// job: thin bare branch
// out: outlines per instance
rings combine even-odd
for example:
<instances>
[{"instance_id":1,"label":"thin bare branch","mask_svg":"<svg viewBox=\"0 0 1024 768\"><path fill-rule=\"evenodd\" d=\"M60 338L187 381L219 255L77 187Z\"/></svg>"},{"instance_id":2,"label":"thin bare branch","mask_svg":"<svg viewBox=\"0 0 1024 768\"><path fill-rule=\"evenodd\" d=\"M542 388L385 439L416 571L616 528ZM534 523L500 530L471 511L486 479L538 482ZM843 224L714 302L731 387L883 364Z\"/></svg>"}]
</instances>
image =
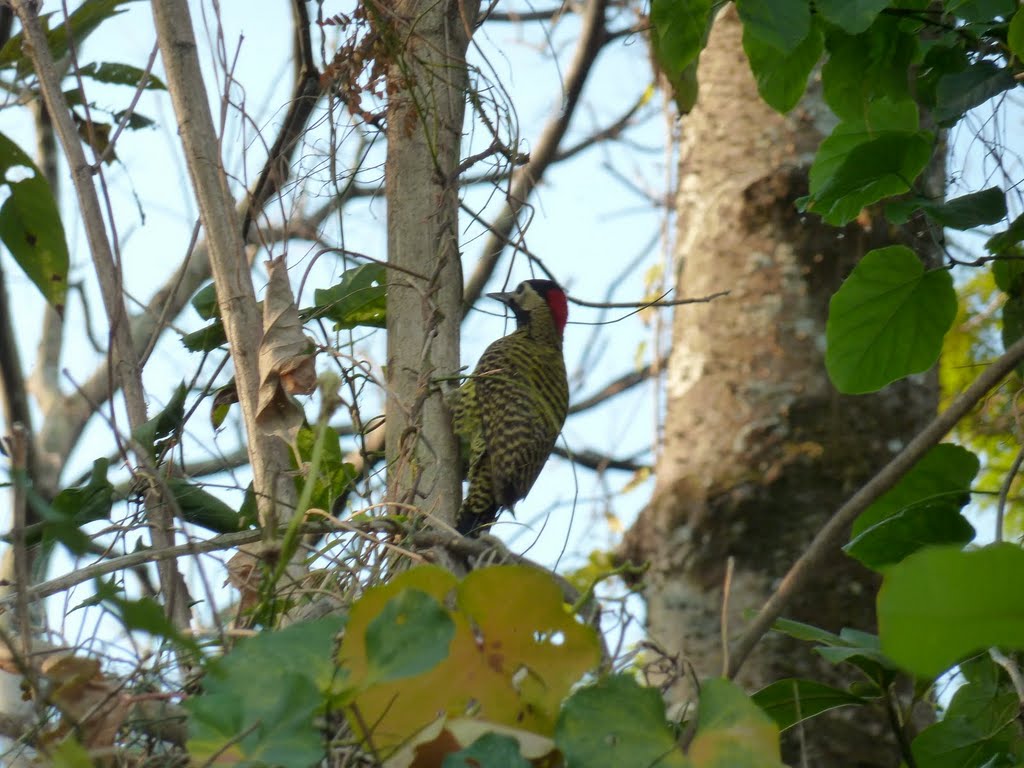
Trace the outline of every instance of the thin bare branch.
<instances>
[{"instance_id":1,"label":"thin bare branch","mask_svg":"<svg viewBox=\"0 0 1024 768\"><path fill-rule=\"evenodd\" d=\"M666 355L654 363L650 363L638 370L630 372L607 384L601 389L587 398L572 405L569 410L570 415L596 407L613 397L647 380L652 376L664 371L668 363L668 359Z\"/></svg>"},{"instance_id":2,"label":"thin bare branch","mask_svg":"<svg viewBox=\"0 0 1024 768\"><path fill-rule=\"evenodd\" d=\"M598 54L607 41L606 16L607 0L589 0L583 19L583 25L575 53L564 83L564 97L555 116L547 123L539 138L527 164L514 173L505 205L489 226L490 234L484 246L481 258L464 291L463 314L478 300L504 249L511 240L521 210L553 160L575 112L585 83Z\"/></svg>"},{"instance_id":3,"label":"thin bare branch","mask_svg":"<svg viewBox=\"0 0 1024 768\"><path fill-rule=\"evenodd\" d=\"M628 459L614 458L591 450L575 451L570 452L557 445L552 454L575 463L580 466L598 472L602 472L606 470L617 470L634 472L651 469L651 465Z\"/></svg>"},{"instance_id":4,"label":"thin bare branch","mask_svg":"<svg viewBox=\"0 0 1024 768\"><path fill-rule=\"evenodd\" d=\"M0 264L0 390L2 390L2 406L5 421L9 428L20 423L30 436L25 465L29 478L34 482L37 476L34 451L31 439L32 416L26 391L13 323L13 314L6 285L4 270Z\"/></svg>"},{"instance_id":5,"label":"thin bare branch","mask_svg":"<svg viewBox=\"0 0 1024 768\"><path fill-rule=\"evenodd\" d=\"M108 238L101 205L92 177L93 169L87 160L61 86L61 81L39 18L37 4L28 0L14 0L13 7L21 22L25 46L38 78L43 98L70 166L71 176L105 307L113 341L110 362L112 377L116 376L123 392L130 426L133 431L147 422L146 402L138 356L133 343L121 286L121 275ZM171 516L155 485L148 491L146 504L154 542L158 547L171 543ZM175 619L181 626L188 623L188 610L183 600L174 600L181 580L172 564L161 570L161 583L170 605L177 605ZM141 466L149 465L148 456L142 451L136 454Z\"/></svg>"},{"instance_id":6,"label":"thin bare branch","mask_svg":"<svg viewBox=\"0 0 1024 768\"><path fill-rule=\"evenodd\" d=\"M220 146L210 110L198 57L188 4L183 0L154 0L152 6L170 93L178 120L184 150L210 248L210 261L218 291L218 298L234 365L238 395L246 428L256 495L262 521L269 526L281 515L289 517L296 506L295 489L289 473L289 459L286 445L275 437L264 434L257 424L257 399L260 382L257 357L263 333L263 327L234 205L229 193L220 155Z\"/></svg>"}]
</instances>

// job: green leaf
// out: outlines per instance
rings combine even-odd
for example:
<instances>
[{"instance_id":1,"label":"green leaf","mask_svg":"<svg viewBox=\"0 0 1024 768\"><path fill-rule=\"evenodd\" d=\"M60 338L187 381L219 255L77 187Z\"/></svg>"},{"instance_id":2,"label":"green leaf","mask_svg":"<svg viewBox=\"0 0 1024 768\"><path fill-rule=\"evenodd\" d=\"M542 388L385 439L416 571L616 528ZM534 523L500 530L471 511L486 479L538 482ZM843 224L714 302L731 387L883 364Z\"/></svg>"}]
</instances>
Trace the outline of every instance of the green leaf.
<instances>
[{"instance_id":1,"label":"green leaf","mask_svg":"<svg viewBox=\"0 0 1024 768\"><path fill-rule=\"evenodd\" d=\"M684 114L688 113L696 102L697 92L696 70L698 58L705 44L712 19L711 10L712 0L651 0L650 20L653 30L651 41L655 61L670 82L679 111Z\"/></svg>"},{"instance_id":2,"label":"green leaf","mask_svg":"<svg viewBox=\"0 0 1024 768\"><path fill-rule=\"evenodd\" d=\"M477 738L468 748L446 755L441 768L480 768L484 766L488 768L531 768L532 764L523 757L520 751L518 742L513 737L492 733L487 733Z\"/></svg>"},{"instance_id":3,"label":"green leaf","mask_svg":"<svg viewBox=\"0 0 1024 768\"><path fill-rule=\"evenodd\" d=\"M918 54L917 36L906 31L897 18L880 14L867 31L854 35L835 28L830 29L827 40L828 59L823 66L821 75L824 99L829 106L842 121L863 120L878 101L900 102L912 101L913 97L908 73ZM843 5L853 6L852 2Z\"/></svg>"},{"instance_id":4,"label":"green leaf","mask_svg":"<svg viewBox=\"0 0 1024 768\"><path fill-rule=\"evenodd\" d=\"M855 35L868 29L881 11L890 5L891 0L816 0L815 5L816 9L827 21L841 28L847 33Z\"/></svg>"},{"instance_id":5,"label":"green leaf","mask_svg":"<svg viewBox=\"0 0 1024 768\"><path fill-rule=\"evenodd\" d=\"M859 263L831 300L826 330L826 366L832 382L842 393L857 394L875 391L902 377L927 370L938 358L944 336L956 316L957 301L951 276L946 270L926 271L917 256L905 246L893 246L869 252Z\"/></svg>"},{"instance_id":6,"label":"green leaf","mask_svg":"<svg viewBox=\"0 0 1024 768\"><path fill-rule=\"evenodd\" d=\"M968 682L957 689L944 714L943 719L922 731L912 744L912 751L918 764L938 768L962 768L966 766L981 766L994 757L1010 752L1016 735L1014 725L1020 706L1015 692L1005 682L1002 672L987 655L977 661L962 665Z\"/></svg>"},{"instance_id":7,"label":"green leaf","mask_svg":"<svg viewBox=\"0 0 1024 768\"><path fill-rule=\"evenodd\" d=\"M1014 14L1010 22L1008 31L1007 42L1010 49L1018 61L1024 60L1024 14L1019 9Z\"/></svg>"},{"instance_id":8,"label":"green leaf","mask_svg":"<svg viewBox=\"0 0 1024 768\"><path fill-rule=\"evenodd\" d=\"M367 672L367 686L415 675L431 669L448 656L449 649L455 630L454 622L446 610L436 599L424 592L414 589L405 589L387 603L381 613L370 622L366 630Z\"/></svg>"},{"instance_id":9,"label":"green leaf","mask_svg":"<svg viewBox=\"0 0 1024 768\"><path fill-rule=\"evenodd\" d=\"M947 0L944 4L946 12L955 15L967 22L983 24L994 21L997 17L1008 18L1013 14L1017 7L1017 0Z\"/></svg>"},{"instance_id":10,"label":"green leaf","mask_svg":"<svg viewBox=\"0 0 1024 768\"><path fill-rule=\"evenodd\" d=\"M113 500L113 487L107 479L108 461L105 457L95 460L89 482L83 487L62 489L50 503L30 488L27 500L40 519L39 523L27 527L25 533L26 546L32 546L41 542L48 546L57 541L74 554L82 555L89 551L92 542L90 537L81 530L81 526L91 521L109 518Z\"/></svg>"},{"instance_id":11,"label":"green leaf","mask_svg":"<svg viewBox=\"0 0 1024 768\"><path fill-rule=\"evenodd\" d=\"M1024 251L1011 255L1011 258L1003 258L995 260L992 264L993 278L998 288L1008 295L1017 297L1024 296Z\"/></svg>"},{"instance_id":12,"label":"green leaf","mask_svg":"<svg viewBox=\"0 0 1024 768\"><path fill-rule=\"evenodd\" d=\"M176 646L199 656L200 650L194 639L182 635L168 617L163 606L152 598L128 599L121 596L122 589L114 583L96 580L96 595L84 604L101 603L116 616L128 632L141 631L170 641Z\"/></svg>"},{"instance_id":13,"label":"green leaf","mask_svg":"<svg viewBox=\"0 0 1024 768\"><path fill-rule=\"evenodd\" d=\"M1024 592L1010 586L1024 583L1024 551L1014 544L998 544L970 552L948 547L923 549L891 568L886 574L878 598L878 621L883 650L893 661L915 674L932 677L948 669L969 653L996 646L1017 650L1024 649Z\"/></svg>"},{"instance_id":14,"label":"green leaf","mask_svg":"<svg viewBox=\"0 0 1024 768\"><path fill-rule=\"evenodd\" d=\"M825 645L844 645L845 643L840 636L815 626L789 619L778 619L772 624L772 629L798 640L821 643Z\"/></svg>"},{"instance_id":15,"label":"green leaf","mask_svg":"<svg viewBox=\"0 0 1024 768\"><path fill-rule=\"evenodd\" d=\"M85 487L63 489L53 500L52 507L55 511L72 519L79 524L84 524L95 520L108 519L112 508L114 487L107 478L109 463L108 458L99 458L94 461L89 481Z\"/></svg>"},{"instance_id":16,"label":"green leaf","mask_svg":"<svg viewBox=\"0 0 1024 768\"><path fill-rule=\"evenodd\" d=\"M207 763L253 766L312 766L321 763L325 751L320 734L314 724L314 715L321 702L318 691L308 678L298 673L261 670L260 677L264 682L262 690L254 691L252 686L237 686L257 696L243 699L237 691L210 693L188 699L184 706L190 712L187 748L192 759Z\"/></svg>"},{"instance_id":17,"label":"green leaf","mask_svg":"<svg viewBox=\"0 0 1024 768\"><path fill-rule=\"evenodd\" d=\"M240 515L226 503L199 487L182 478L168 478L166 482L177 503L183 520L218 533L227 533L239 531L242 527Z\"/></svg>"},{"instance_id":18,"label":"green leaf","mask_svg":"<svg viewBox=\"0 0 1024 768\"><path fill-rule=\"evenodd\" d=\"M762 43L776 49L779 53L787 55L793 53L809 34L811 21L810 7L807 0L736 0L736 7L743 25L745 42L748 35L758 38Z\"/></svg>"},{"instance_id":19,"label":"green leaf","mask_svg":"<svg viewBox=\"0 0 1024 768\"><path fill-rule=\"evenodd\" d=\"M933 114L935 119L940 125L949 126L957 122L967 110L982 104L995 96L1016 86L1016 82L1011 71L990 61L980 61L968 67L965 71L948 74L940 78L936 87L936 106Z\"/></svg>"},{"instance_id":20,"label":"green leaf","mask_svg":"<svg viewBox=\"0 0 1024 768\"><path fill-rule=\"evenodd\" d=\"M230 653L210 664L203 682L204 693L187 699L185 707L190 711L188 749L191 759L206 761L219 754L218 764L256 764L294 766L314 765L324 757L324 746L313 717L344 682L332 658L337 635L344 625L344 617L332 616L304 622L238 642Z\"/></svg>"},{"instance_id":21,"label":"green leaf","mask_svg":"<svg viewBox=\"0 0 1024 768\"><path fill-rule=\"evenodd\" d=\"M958 510L969 502L971 485L980 469L980 461L975 454L961 446L950 443L942 443L934 447L908 471L900 481L872 504L853 522L852 535L856 536L905 509L924 502L942 502L952 505Z\"/></svg>"},{"instance_id":22,"label":"green leaf","mask_svg":"<svg viewBox=\"0 0 1024 768\"><path fill-rule=\"evenodd\" d=\"M925 132L885 131L851 148L832 175L822 181L816 188L812 181L811 193L806 200L806 209L819 214L826 222L837 226L846 224L856 218L864 208L885 198L909 191L914 181L927 165L932 156L932 136Z\"/></svg>"},{"instance_id":23,"label":"green leaf","mask_svg":"<svg viewBox=\"0 0 1024 768\"><path fill-rule=\"evenodd\" d=\"M127 113L128 119L125 127L130 130L136 130L153 126L157 123L153 120L133 110L130 114L127 109L114 112L113 117L115 123L120 123Z\"/></svg>"},{"instance_id":24,"label":"green leaf","mask_svg":"<svg viewBox=\"0 0 1024 768\"><path fill-rule=\"evenodd\" d=\"M914 210L921 210L942 226L961 230L965 230L984 225L995 224L1006 217L1007 211L1005 195L1000 187L993 187L982 191L965 195L943 203L928 200L924 198L916 198L887 206L886 213L890 221L897 224L905 224ZM898 210L907 215L890 216L890 209L899 206Z\"/></svg>"},{"instance_id":25,"label":"green leaf","mask_svg":"<svg viewBox=\"0 0 1024 768\"><path fill-rule=\"evenodd\" d=\"M337 499L344 495L358 476L354 466L345 462L338 434L335 430L328 428L325 432L319 471L315 477L309 478L306 472L298 472L296 484L300 493L304 484L312 481L314 485L309 503L309 507L331 512ZM304 425L299 431L296 440L298 456L307 467L312 460L318 429ZM296 470L295 459L294 455L291 459Z\"/></svg>"},{"instance_id":26,"label":"green leaf","mask_svg":"<svg viewBox=\"0 0 1024 768\"><path fill-rule=\"evenodd\" d=\"M6 136L0 133L0 199L4 200L0 208L0 238L19 266L40 291L49 304L62 314L66 296L69 259L64 230L52 191L44 176L28 155Z\"/></svg>"},{"instance_id":27,"label":"green leaf","mask_svg":"<svg viewBox=\"0 0 1024 768\"><path fill-rule=\"evenodd\" d=\"M133 437L155 457L163 448L167 442L175 440L183 427L185 415L184 406L187 393L186 385L182 383L176 389L166 406L155 416L133 431Z\"/></svg>"},{"instance_id":28,"label":"green leaf","mask_svg":"<svg viewBox=\"0 0 1024 768\"><path fill-rule=\"evenodd\" d=\"M1024 336L1024 296L1010 296L1004 304L1001 311L1002 326L1001 335L1004 350L1007 349ZM1021 372L1022 366L1018 365L1017 370Z\"/></svg>"},{"instance_id":29,"label":"green leaf","mask_svg":"<svg viewBox=\"0 0 1024 768\"><path fill-rule=\"evenodd\" d=\"M960 513L957 505L938 501L927 501L907 508L866 529L843 547L844 551L870 568L877 570L896 563L925 546L951 544L965 545L974 539L975 529Z\"/></svg>"},{"instance_id":30,"label":"green leaf","mask_svg":"<svg viewBox=\"0 0 1024 768\"><path fill-rule=\"evenodd\" d=\"M79 74L100 82L125 85L136 87L145 77L145 83L142 87L148 90L166 90L165 84L157 77L151 73L147 74L143 69L130 65L118 63L98 63L94 62L80 68Z\"/></svg>"},{"instance_id":31,"label":"green leaf","mask_svg":"<svg viewBox=\"0 0 1024 768\"><path fill-rule=\"evenodd\" d=\"M663 701L657 690L640 686L631 676L619 674L610 676L578 690L567 699L560 713L555 732L555 741L570 766L585 766L589 768L620 768L624 766L656 765L660 768L685 768L689 763L678 748L673 734L666 721Z\"/></svg>"},{"instance_id":32,"label":"green leaf","mask_svg":"<svg viewBox=\"0 0 1024 768\"><path fill-rule=\"evenodd\" d=\"M60 61L68 52L71 39L78 47L105 20L124 11L118 7L137 0L90 0L81 5L68 16L68 20L46 33L47 42L54 59ZM22 32L18 33L10 38L0 51L0 68L17 65L20 76L31 71L31 63L24 52ZM54 17L53 13L40 18L47 20Z\"/></svg>"},{"instance_id":33,"label":"green leaf","mask_svg":"<svg viewBox=\"0 0 1024 768\"><path fill-rule=\"evenodd\" d=\"M847 628L840 631L840 644L815 647L814 651L831 664L849 663L859 669L881 689L887 688L894 678L898 666L881 652L879 639L876 635Z\"/></svg>"},{"instance_id":34,"label":"green leaf","mask_svg":"<svg viewBox=\"0 0 1024 768\"><path fill-rule=\"evenodd\" d=\"M783 764L779 757L779 729L775 722L764 712L735 684L725 679L712 679L702 683L698 711L698 726L688 754L700 765L733 768L782 768ZM647 763L630 763L634 765Z\"/></svg>"},{"instance_id":35,"label":"green leaf","mask_svg":"<svg viewBox=\"0 0 1024 768\"><path fill-rule=\"evenodd\" d=\"M782 113L788 112L798 103L806 88L808 78L821 56L824 46L824 37L817 24L812 24L808 34L800 44L788 54L783 54L760 38L749 33L745 26L743 36L743 46L756 79L760 95L774 109Z\"/></svg>"},{"instance_id":36,"label":"green leaf","mask_svg":"<svg viewBox=\"0 0 1024 768\"><path fill-rule=\"evenodd\" d=\"M227 343L226 330L221 320L217 319L197 331L186 334L181 337L182 344L191 352L208 352L219 348Z\"/></svg>"},{"instance_id":37,"label":"green leaf","mask_svg":"<svg viewBox=\"0 0 1024 768\"><path fill-rule=\"evenodd\" d=\"M823 712L844 706L866 704L867 700L843 690L810 680L790 678L777 681L753 694L750 698L775 721L781 731Z\"/></svg>"},{"instance_id":38,"label":"green leaf","mask_svg":"<svg viewBox=\"0 0 1024 768\"><path fill-rule=\"evenodd\" d=\"M215 282L210 282L196 292L190 302L192 306L199 316L204 320L212 320L220 315Z\"/></svg>"},{"instance_id":39,"label":"green leaf","mask_svg":"<svg viewBox=\"0 0 1024 768\"><path fill-rule=\"evenodd\" d=\"M386 268L379 264L367 264L345 271L341 277L341 282L327 289L317 289L314 294L315 310L314 317L325 317L334 321L335 330L351 329L357 326L386 327Z\"/></svg>"},{"instance_id":40,"label":"green leaf","mask_svg":"<svg viewBox=\"0 0 1024 768\"><path fill-rule=\"evenodd\" d=\"M1002 255L1021 242L1024 238L1024 213L1013 220L1006 231L997 234L990 238L986 243L986 249L991 253L995 255Z\"/></svg>"}]
</instances>

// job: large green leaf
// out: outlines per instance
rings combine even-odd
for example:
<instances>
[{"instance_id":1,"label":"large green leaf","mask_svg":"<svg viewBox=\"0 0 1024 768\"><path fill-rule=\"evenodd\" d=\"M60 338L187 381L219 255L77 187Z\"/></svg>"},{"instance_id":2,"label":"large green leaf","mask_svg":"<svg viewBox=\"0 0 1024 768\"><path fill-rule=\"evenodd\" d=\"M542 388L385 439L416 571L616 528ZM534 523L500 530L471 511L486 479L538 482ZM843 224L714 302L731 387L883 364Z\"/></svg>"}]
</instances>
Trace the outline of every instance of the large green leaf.
<instances>
[{"instance_id":1,"label":"large green leaf","mask_svg":"<svg viewBox=\"0 0 1024 768\"><path fill-rule=\"evenodd\" d=\"M1009 18L1019 6L1017 0L945 0L944 4L946 12L955 15L966 22L973 23L986 24L993 21L998 17Z\"/></svg>"},{"instance_id":2,"label":"large green leaf","mask_svg":"<svg viewBox=\"0 0 1024 768\"><path fill-rule=\"evenodd\" d=\"M151 73L147 74L144 70L134 66L121 63L105 62L94 62L79 68L79 74L97 81L112 84L126 85L135 87L146 78L142 88L150 90L166 90L165 84L157 77Z\"/></svg>"},{"instance_id":3,"label":"large green leaf","mask_svg":"<svg viewBox=\"0 0 1024 768\"><path fill-rule=\"evenodd\" d=\"M0 211L0 238L20 267L40 291L46 300L59 312L63 311L66 294L69 259L64 230L52 191L44 176L27 154L5 135L0 134L0 197L3 201Z\"/></svg>"},{"instance_id":4,"label":"large green leaf","mask_svg":"<svg viewBox=\"0 0 1024 768\"><path fill-rule=\"evenodd\" d=\"M913 754L919 765L937 768L970 768L974 766L993 765L987 761L1010 752L1017 732L1014 723L1019 713L1020 703L1002 670L985 654L978 658L962 665L960 670L968 682L958 688L948 705L941 721L930 726L920 733L912 745ZM1012 763L998 762L994 765L1008 765Z\"/></svg>"},{"instance_id":5,"label":"large green leaf","mask_svg":"<svg viewBox=\"0 0 1024 768\"><path fill-rule=\"evenodd\" d=\"M698 709L698 722L696 734L690 746L689 755L695 766L702 768L783 768L779 755L779 729L776 723L751 700L736 684L724 679L712 679L702 683ZM629 763L635 765L647 763Z\"/></svg>"},{"instance_id":6,"label":"large green leaf","mask_svg":"<svg viewBox=\"0 0 1024 768\"><path fill-rule=\"evenodd\" d=\"M858 34L868 29L881 11L890 5L891 0L816 0L815 7L822 16L831 23L842 28L846 32L850 34Z\"/></svg>"},{"instance_id":7,"label":"large green leaf","mask_svg":"<svg viewBox=\"0 0 1024 768\"><path fill-rule=\"evenodd\" d=\"M585 766L589 768L621 768L625 766L657 765L661 768L683 768L688 765L666 721L663 701L657 690L640 686L630 675L613 675L576 691L563 705L556 728L555 741L570 766Z\"/></svg>"},{"instance_id":8,"label":"large green leaf","mask_svg":"<svg viewBox=\"0 0 1024 768\"><path fill-rule=\"evenodd\" d=\"M672 86L675 100L680 112L684 114L691 110L696 100L697 90L696 70L698 58L705 44L711 20L712 0L651 0L650 18L653 29L651 41L654 58Z\"/></svg>"},{"instance_id":9,"label":"large green leaf","mask_svg":"<svg viewBox=\"0 0 1024 768\"><path fill-rule=\"evenodd\" d=\"M242 530L242 517L232 507L203 489L182 478L168 478L167 485L176 501L183 520L218 533L228 533Z\"/></svg>"},{"instance_id":10,"label":"large green leaf","mask_svg":"<svg viewBox=\"0 0 1024 768\"><path fill-rule=\"evenodd\" d=\"M980 468L980 461L975 454L961 446L950 443L942 443L934 447L908 471L898 483L869 506L853 523L851 535L856 536L873 526L905 509L924 502L944 502L959 510L970 501L970 488Z\"/></svg>"},{"instance_id":11,"label":"large green leaf","mask_svg":"<svg viewBox=\"0 0 1024 768\"><path fill-rule=\"evenodd\" d=\"M844 551L868 567L876 570L896 563L925 546L951 544L965 545L975 538L975 529L960 512L957 505L941 501L926 501L907 508L866 529L843 547Z\"/></svg>"},{"instance_id":12,"label":"large green leaf","mask_svg":"<svg viewBox=\"0 0 1024 768\"><path fill-rule=\"evenodd\" d=\"M807 35L799 45L788 53L784 54L744 28L743 46L756 79L760 95L772 107L782 113L788 112L796 105L806 89L808 77L821 56L824 45L823 34L817 24L812 24Z\"/></svg>"},{"instance_id":13,"label":"large green leaf","mask_svg":"<svg viewBox=\"0 0 1024 768\"><path fill-rule=\"evenodd\" d=\"M327 289L318 289L314 292L315 310L315 317L325 317L334 321L335 330L349 329L359 326L386 327L386 268L379 264L365 264L344 272L339 283Z\"/></svg>"},{"instance_id":14,"label":"large green leaf","mask_svg":"<svg viewBox=\"0 0 1024 768\"><path fill-rule=\"evenodd\" d=\"M829 56L822 69L823 96L831 109L844 121L862 120L878 101L903 102L913 99L908 71L918 54L918 38L908 31L898 18L882 15L877 17L867 30L859 34L849 34L837 28L830 29L827 44ZM853 1L840 0L847 8L854 5Z\"/></svg>"},{"instance_id":15,"label":"large green leaf","mask_svg":"<svg viewBox=\"0 0 1024 768\"><path fill-rule=\"evenodd\" d=\"M175 442L184 426L185 412L184 406L188 390L183 382L177 388L165 407L160 412L133 431L133 437L155 457L165 447L171 442Z\"/></svg>"},{"instance_id":16,"label":"large green leaf","mask_svg":"<svg viewBox=\"0 0 1024 768\"><path fill-rule=\"evenodd\" d=\"M1024 14L1018 9L1011 20L1008 31L1007 42L1014 56L1019 60L1024 60Z\"/></svg>"},{"instance_id":17,"label":"large green leaf","mask_svg":"<svg viewBox=\"0 0 1024 768\"><path fill-rule=\"evenodd\" d=\"M831 300L826 330L826 366L831 380L842 393L855 394L875 391L902 377L927 370L938 358L944 336L956 316L957 301L951 276L945 269L927 271L914 252L903 246L893 246L869 252L859 263Z\"/></svg>"},{"instance_id":18,"label":"large green leaf","mask_svg":"<svg viewBox=\"0 0 1024 768\"><path fill-rule=\"evenodd\" d=\"M912 555L887 571L877 602L879 629L883 651L898 664L917 675L934 676L948 669L968 654L994 646L1024 650L1024 591L1016 587L1024 582L1024 551L1017 545L1003 543L972 551L948 547L926 548Z\"/></svg>"},{"instance_id":19,"label":"large green leaf","mask_svg":"<svg viewBox=\"0 0 1024 768\"><path fill-rule=\"evenodd\" d=\"M1014 219L1005 231L998 233L990 238L986 243L986 249L991 253L997 255L1002 255L1024 240L1024 213Z\"/></svg>"},{"instance_id":20,"label":"large green leaf","mask_svg":"<svg viewBox=\"0 0 1024 768\"><path fill-rule=\"evenodd\" d=\"M779 728L783 730L823 712L840 707L854 705L863 705L868 701L860 696L811 680L789 678L776 681L753 694L750 698L775 721Z\"/></svg>"},{"instance_id":21,"label":"large green leaf","mask_svg":"<svg viewBox=\"0 0 1024 768\"><path fill-rule=\"evenodd\" d=\"M776 49L780 54L789 55L799 47L810 31L811 17L808 0L736 0L736 7L744 27L744 40L749 36L756 37L763 43Z\"/></svg>"},{"instance_id":22,"label":"large green leaf","mask_svg":"<svg viewBox=\"0 0 1024 768\"><path fill-rule=\"evenodd\" d=\"M296 624L279 631L267 632L241 642L228 654L210 665L203 680L203 693L188 699L184 706L190 711L188 752L195 761L208 761L217 756L218 764L278 765L295 766L312 765L322 759L324 750L321 734L314 721L314 715L340 686L343 680L331 656L337 635L344 624L344 617L332 617Z\"/></svg>"},{"instance_id":23,"label":"large green leaf","mask_svg":"<svg viewBox=\"0 0 1024 768\"><path fill-rule=\"evenodd\" d=\"M79 46L105 20L124 11L118 7L137 0L87 0L68 16L67 22L59 25L46 33L48 45L55 60L60 60L67 54L72 40ZM31 71L31 63L24 51L22 32L18 32L8 40L0 51L0 68L16 65L20 75ZM56 15L52 13L41 17L45 23Z\"/></svg>"},{"instance_id":24,"label":"large green leaf","mask_svg":"<svg viewBox=\"0 0 1024 768\"><path fill-rule=\"evenodd\" d=\"M982 61L972 65L966 71L947 74L939 79L936 89L936 107L933 114L939 125L951 125L958 121L966 111L982 104L991 98L1016 86L1016 81L1011 70L1000 66L990 61Z\"/></svg>"},{"instance_id":25,"label":"large green leaf","mask_svg":"<svg viewBox=\"0 0 1024 768\"><path fill-rule=\"evenodd\" d=\"M381 612L369 624L366 630L367 686L413 676L431 669L448 656L450 645L455 632L454 622L442 605L431 595L416 589L405 589L389 601Z\"/></svg>"},{"instance_id":26,"label":"large green leaf","mask_svg":"<svg viewBox=\"0 0 1024 768\"><path fill-rule=\"evenodd\" d=\"M1005 194L1000 187L993 187L974 193L970 193L945 202L938 202L918 197L905 201L888 205L885 212L890 221L897 224L904 224L915 210L921 210L942 226L962 230L971 229L978 226L995 224L1006 217L1007 211Z\"/></svg>"},{"instance_id":27,"label":"large green leaf","mask_svg":"<svg viewBox=\"0 0 1024 768\"><path fill-rule=\"evenodd\" d=\"M926 132L884 131L867 140L853 146L841 160L834 173L817 184L812 183L810 195L803 201L806 209L817 213L827 222L837 226L846 224L857 217L862 209L887 197L905 193L928 164L932 155L932 135Z\"/></svg>"}]
</instances>

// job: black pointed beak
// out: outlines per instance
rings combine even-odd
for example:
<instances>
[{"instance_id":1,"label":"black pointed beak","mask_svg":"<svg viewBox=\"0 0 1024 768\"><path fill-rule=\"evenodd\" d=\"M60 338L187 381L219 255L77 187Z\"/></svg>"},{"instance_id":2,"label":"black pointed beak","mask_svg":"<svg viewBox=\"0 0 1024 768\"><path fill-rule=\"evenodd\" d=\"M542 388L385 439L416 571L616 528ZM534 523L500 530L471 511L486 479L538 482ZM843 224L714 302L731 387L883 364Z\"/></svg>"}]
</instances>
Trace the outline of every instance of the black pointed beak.
<instances>
[{"instance_id":1,"label":"black pointed beak","mask_svg":"<svg viewBox=\"0 0 1024 768\"><path fill-rule=\"evenodd\" d=\"M486 296L496 300L510 307L514 307L514 298L515 294L511 292L494 292L492 293L487 293Z\"/></svg>"}]
</instances>

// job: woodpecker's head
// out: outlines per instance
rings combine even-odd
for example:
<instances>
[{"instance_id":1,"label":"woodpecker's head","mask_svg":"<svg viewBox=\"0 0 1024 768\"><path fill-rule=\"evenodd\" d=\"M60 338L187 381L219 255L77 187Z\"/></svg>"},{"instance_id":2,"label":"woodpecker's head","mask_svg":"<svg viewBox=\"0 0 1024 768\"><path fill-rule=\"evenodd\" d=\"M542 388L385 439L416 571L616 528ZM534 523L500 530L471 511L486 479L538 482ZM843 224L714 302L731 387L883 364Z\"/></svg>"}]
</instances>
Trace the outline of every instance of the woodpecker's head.
<instances>
[{"instance_id":1,"label":"woodpecker's head","mask_svg":"<svg viewBox=\"0 0 1024 768\"><path fill-rule=\"evenodd\" d=\"M558 284L550 280L540 279L522 281L513 292L488 293L488 297L493 298L505 304L513 311L519 328L539 321L550 324L561 338L566 324L568 311L566 294Z\"/></svg>"}]
</instances>

